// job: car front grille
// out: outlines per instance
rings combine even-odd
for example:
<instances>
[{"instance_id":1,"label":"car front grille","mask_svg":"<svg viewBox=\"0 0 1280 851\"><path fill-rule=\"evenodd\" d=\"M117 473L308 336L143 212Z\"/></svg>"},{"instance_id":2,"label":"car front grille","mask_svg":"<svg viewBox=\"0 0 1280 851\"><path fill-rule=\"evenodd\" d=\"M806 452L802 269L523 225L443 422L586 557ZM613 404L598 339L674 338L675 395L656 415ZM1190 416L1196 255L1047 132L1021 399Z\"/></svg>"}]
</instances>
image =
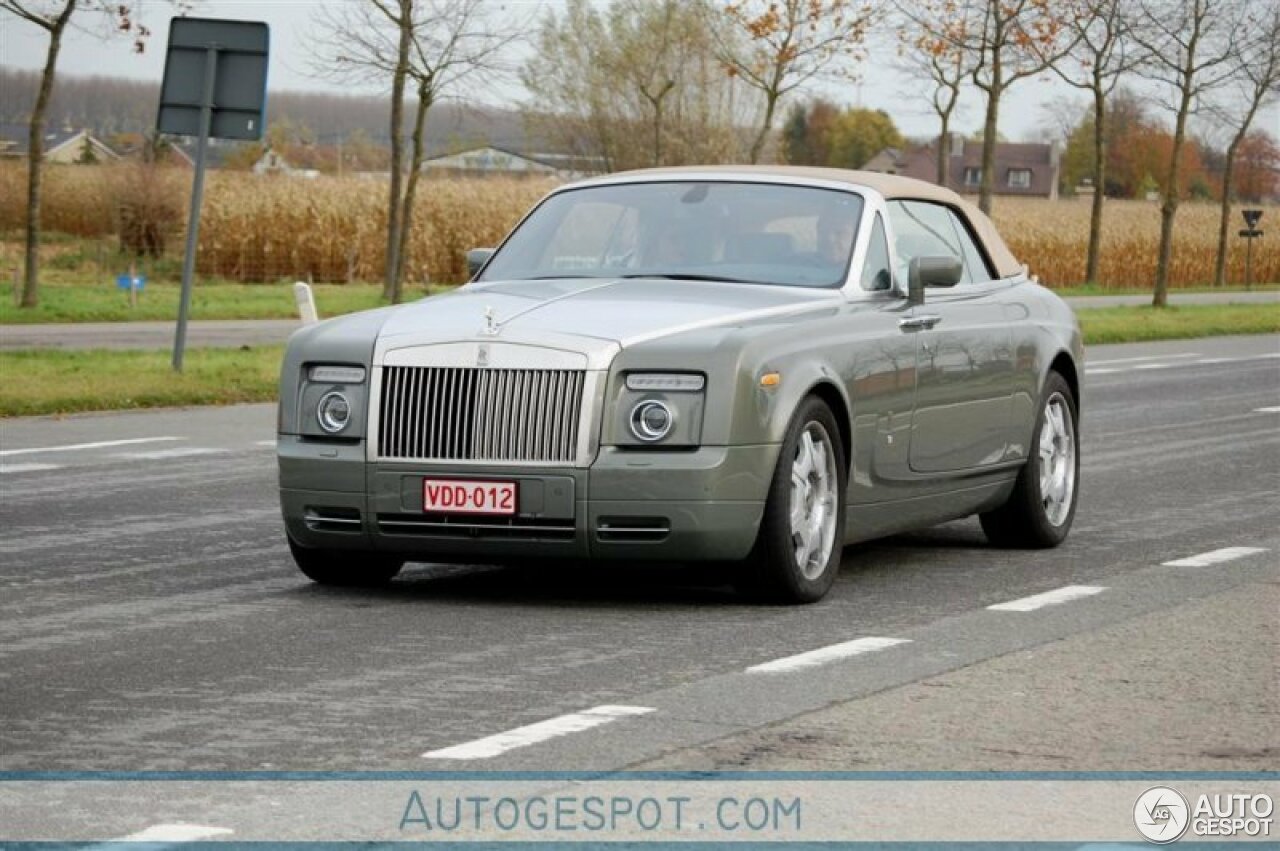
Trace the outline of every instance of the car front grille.
<instances>
[{"instance_id":1,"label":"car front grille","mask_svg":"<svg viewBox=\"0 0 1280 851\"><path fill-rule=\"evenodd\" d=\"M378 427L378 456L391 459L574 463L577 454L585 375L582 370L504 369L448 367L384 367Z\"/></svg>"}]
</instances>

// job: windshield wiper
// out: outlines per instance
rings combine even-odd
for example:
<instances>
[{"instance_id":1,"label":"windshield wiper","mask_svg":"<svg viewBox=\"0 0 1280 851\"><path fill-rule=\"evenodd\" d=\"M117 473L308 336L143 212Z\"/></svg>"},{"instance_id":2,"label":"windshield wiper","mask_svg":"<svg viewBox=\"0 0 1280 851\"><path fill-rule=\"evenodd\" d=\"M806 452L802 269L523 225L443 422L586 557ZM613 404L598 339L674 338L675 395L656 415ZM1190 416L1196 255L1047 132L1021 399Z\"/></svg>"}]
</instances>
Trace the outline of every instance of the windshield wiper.
<instances>
[{"instance_id":1,"label":"windshield wiper","mask_svg":"<svg viewBox=\"0 0 1280 851\"><path fill-rule=\"evenodd\" d=\"M692 273L630 273L617 276L622 279L639 279L652 278L674 280L685 280L715 282L737 283L752 284L761 282L753 280L722 276Z\"/></svg>"}]
</instances>

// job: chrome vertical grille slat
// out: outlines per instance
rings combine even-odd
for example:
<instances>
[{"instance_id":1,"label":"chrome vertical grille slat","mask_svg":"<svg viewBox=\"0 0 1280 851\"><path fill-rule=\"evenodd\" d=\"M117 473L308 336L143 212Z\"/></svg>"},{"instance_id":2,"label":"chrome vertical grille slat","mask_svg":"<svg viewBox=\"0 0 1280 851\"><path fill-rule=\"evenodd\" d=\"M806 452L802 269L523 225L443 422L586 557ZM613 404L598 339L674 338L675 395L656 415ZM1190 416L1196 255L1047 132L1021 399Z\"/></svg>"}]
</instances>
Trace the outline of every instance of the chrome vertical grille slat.
<instances>
[{"instance_id":1,"label":"chrome vertical grille slat","mask_svg":"<svg viewBox=\"0 0 1280 851\"><path fill-rule=\"evenodd\" d=\"M580 370L384 366L379 410L377 457L393 459L563 463L569 465L576 461L586 373Z\"/></svg>"}]
</instances>

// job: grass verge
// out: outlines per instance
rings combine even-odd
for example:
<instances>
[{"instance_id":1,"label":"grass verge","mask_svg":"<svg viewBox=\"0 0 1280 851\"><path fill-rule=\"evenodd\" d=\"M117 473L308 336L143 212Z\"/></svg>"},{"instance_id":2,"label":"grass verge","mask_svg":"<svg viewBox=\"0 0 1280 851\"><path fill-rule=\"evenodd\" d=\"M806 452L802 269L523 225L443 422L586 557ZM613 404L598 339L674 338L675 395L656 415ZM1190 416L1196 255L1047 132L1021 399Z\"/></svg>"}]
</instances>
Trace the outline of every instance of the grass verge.
<instances>
[{"instance_id":1,"label":"grass verge","mask_svg":"<svg viewBox=\"0 0 1280 851\"><path fill-rule=\"evenodd\" d=\"M187 351L185 372L179 376L171 370L169 351L65 350L30 350L0 353L0 417L155 407L271 401L275 399L282 346L231 349L194 349ZM1146 306L1078 310L1087 345L1238 334L1280 333L1280 304L1177 306L1158 311Z\"/></svg>"},{"instance_id":2,"label":"grass verge","mask_svg":"<svg viewBox=\"0 0 1280 851\"><path fill-rule=\"evenodd\" d=\"M172 372L168 351L62 350L28 350L0 353L0 417L159 407L270 401L275 399L283 346L230 349L192 349L186 352L182 375Z\"/></svg>"},{"instance_id":3,"label":"grass verge","mask_svg":"<svg viewBox=\"0 0 1280 851\"><path fill-rule=\"evenodd\" d=\"M130 307L127 292L110 285L58 285L42 287L39 306L32 309L19 309L10 298L0 304L0 323L25 324L55 323L145 321L152 320L171 321L176 318L180 286L173 284L148 284L139 295L136 307ZM193 288L191 317L195 320L232 319L244 320L298 318L292 286L285 284L250 285L227 283L197 283ZM379 285L351 284L347 285L313 285L313 292L321 317L328 317L385 305ZM423 287L406 288L405 300L420 298L428 293Z\"/></svg>"},{"instance_id":4,"label":"grass verge","mask_svg":"<svg viewBox=\"0 0 1280 851\"><path fill-rule=\"evenodd\" d=\"M1254 304L1196 305L1173 306L1157 309L1147 306L1093 308L1076 310L1086 343L1091 345L1234 335L1280 333L1280 303Z\"/></svg>"}]
</instances>

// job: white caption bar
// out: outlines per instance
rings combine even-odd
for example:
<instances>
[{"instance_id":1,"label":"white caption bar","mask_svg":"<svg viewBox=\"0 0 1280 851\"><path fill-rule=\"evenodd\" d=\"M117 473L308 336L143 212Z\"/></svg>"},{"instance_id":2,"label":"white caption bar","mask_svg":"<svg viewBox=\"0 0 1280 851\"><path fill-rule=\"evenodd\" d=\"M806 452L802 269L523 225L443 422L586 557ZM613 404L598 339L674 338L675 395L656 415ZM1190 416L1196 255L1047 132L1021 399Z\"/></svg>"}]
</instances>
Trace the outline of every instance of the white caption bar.
<instances>
[{"instance_id":1,"label":"white caption bar","mask_svg":"<svg viewBox=\"0 0 1280 851\"><path fill-rule=\"evenodd\" d=\"M910 642L906 639L875 637L866 637L821 648L749 667L745 670L749 673L782 673L805 669L847 658L892 647Z\"/></svg>"},{"instance_id":2,"label":"white caption bar","mask_svg":"<svg viewBox=\"0 0 1280 851\"><path fill-rule=\"evenodd\" d=\"M1227 547L1172 561L1163 562L1161 566L1188 567L1206 567L1260 553L1265 552L1266 548L1248 547Z\"/></svg>"},{"instance_id":3,"label":"white caption bar","mask_svg":"<svg viewBox=\"0 0 1280 851\"><path fill-rule=\"evenodd\" d=\"M1015 600L989 606L986 608L996 611L1028 612L1049 606L1060 604L1101 593L1107 588L1099 586L1077 586L1073 585Z\"/></svg>"},{"instance_id":4,"label":"white caption bar","mask_svg":"<svg viewBox=\"0 0 1280 851\"><path fill-rule=\"evenodd\" d=\"M535 744L566 735L591 729L625 717L642 715L656 711L650 707L603 705L579 712L561 716L514 729L470 742L424 753L423 758L466 760L490 758L511 750Z\"/></svg>"}]
</instances>

